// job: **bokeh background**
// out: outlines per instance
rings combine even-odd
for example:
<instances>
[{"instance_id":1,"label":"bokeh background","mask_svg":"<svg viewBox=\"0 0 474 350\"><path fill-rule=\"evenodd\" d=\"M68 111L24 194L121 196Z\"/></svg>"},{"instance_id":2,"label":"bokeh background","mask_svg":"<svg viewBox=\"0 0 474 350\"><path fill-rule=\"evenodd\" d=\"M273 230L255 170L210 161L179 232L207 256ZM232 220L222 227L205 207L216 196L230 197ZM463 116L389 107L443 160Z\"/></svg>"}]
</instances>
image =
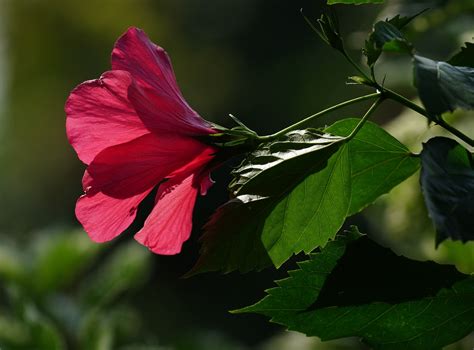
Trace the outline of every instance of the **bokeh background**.
<instances>
[{"instance_id":1,"label":"bokeh background","mask_svg":"<svg viewBox=\"0 0 474 350\"><path fill-rule=\"evenodd\" d=\"M329 48L311 31L300 14L301 7L309 18L316 19L324 8L323 0L100 0L0 0L0 346L1 350L16 349L352 349L364 348L356 340L350 339L322 344L316 339L288 332L256 315L230 315L227 311L252 303L262 297L274 279L284 276L291 262L280 271L270 269L260 273L219 275L209 274L186 279L180 277L192 267L198 255L200 229L214 209L227 200L226 186L233 163L228 164L215 174L217 183L207 197L199 199L195 212L195 227L191 240L185 244L182 255L169 257L155 256L132 240L151 203L143 204L136 223L116 241L101 245L91 243L74 218L74 204L81 191L81 179L84 168L67 142L63 106L70 91L82 81L96 78L110 67L109 57L115 40L130 26L140 27L170 54L180 87L189 103L206 119L228 126L232 124L227 115L231 112L260 134L273 132L319 110L346 99L366 93L359 87L345 85L346 77L355 73L343 58ZM413 22L408 34L423 54L435 59L445 59L474 36L474 3L470 0L435 0L403 1L387 0L384 6L337 7L343 32L355 60L362 60L360 48L374 20L398 13L412 14L424 8L432 8ZM419 195L418 179L414 176L372 207L358 220L374 239L408 257L455 264L464 273L474 272L474 245L449 242L434 250L434 233ZM424 119L387 102L376 115L376 120L416 151L429 135L442 133L435 127L429 127ZM379 72L386 75L386 83L409 97L414 96L409 58L384 56ZM449 117L468 134L474 136L473 114L456 113ZM320 122L322 126L340 117L357 116L364 111L361 105L330 116ZM474 342L469 336L451 349L471 349Z\"/></svg>"}]
</instances>

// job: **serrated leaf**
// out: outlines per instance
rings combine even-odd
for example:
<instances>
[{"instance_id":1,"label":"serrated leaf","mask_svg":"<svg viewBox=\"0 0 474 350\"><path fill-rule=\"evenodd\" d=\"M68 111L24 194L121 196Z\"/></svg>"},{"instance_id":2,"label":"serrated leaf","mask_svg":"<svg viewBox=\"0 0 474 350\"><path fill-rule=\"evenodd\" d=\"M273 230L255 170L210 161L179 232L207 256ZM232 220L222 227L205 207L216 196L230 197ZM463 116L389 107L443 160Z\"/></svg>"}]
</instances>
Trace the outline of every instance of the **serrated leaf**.
<instances>
[{"instance_id":1,"label":"serrated leaf","mask_svg":"<svg viewBox=\"0 0 474 350\"><path fill-rule=\"evenodd\" d=\"M402 32L394 25L388 21L378 21L374 26L373 39L377 47L384 51L393 52L411 52L413 47L405 38Z\"/></svg>"},{"instance_id":2,"label":"serrated leaf","mask_svg":"<svg viewBox=\"0 0 474 350\"><path fill-rule=\"evenodd\" d=\"M328 0L327 3L327 4L331 5L336 4L352 4L356 5L365 4L380 4L384 2L384 0Z\"/></svg>"},{"instance_id":3,"label":"serrated leaf","mask_svg":"<svg viewBox=\"0 0 474 350\"><path fill-rule=\"evenodd\" d=\"M419 158L414 156L404 145L376 124L368 121L363 127L348 144L349 150L349 156L351 160L351 181L352 185L351 194L351 204L348 215L352 215L360 211L372 203L380 196L388 192L394 187L406 179L419 169ZM353 130L358 121L357 119L345 119L334 124L325 130L328 132L336 135L347 136Z\"/></svg>"},{"instance_id":4,"label":"serrated leaf","mask_svg":"<svg viewBox=\"0 0 474 350\"><path fill-rule=\"evenodd\" d=\"M294 254L304 251L308 252L326 243L328 239L333 238L343 223L349 206L350 194L350 177L347 148L343 143L345 137L335 136L311 130L297 130L276 141L262 146L249 156L234 173L236 177L230 187L238 197L218 209L205 227L205 232L202 238L203 246L199 261L190 273L195 273L213 270L222 270L227 272L237 269L244 272L254 269L261 269L272 263L276 266L280 266ZM236 220L245 224L235 225Z\"/></svg>"},{"instance_id":5,"label":"serrated leaf","mask_svg":"<svg viewBox=\"0 0 474 350\"><path fill-rule=\"evenodd\" d=\"M398 257L390 251L372 243L369 247L376 250L377 261L373 261L361 251L361 243L370 243L366 237L348 243L341 239L331 242L319 253L311 254L310 259L299 264L299 270L289 272L289 278L277 281L278 287L267 290L268 295L258 303L236 311L258 313L271 317L272 321L286 326L290 329L327 340L353 336L358 336L375 349L393 349L434 350L451 343L469 334L474 329L474 277L469 277L457 282L463 277L453 267L443 266L427 262L422 263ZM371 289L366 285L364 277L371 269L376 271L377 276L389 281L389 292L399 298L401 302L376 300L370 303L357 303L358 298L364 299L373 294ZM403 288L406 281L415 282L424 287L427 281L427 275L438 289L433 295L425 288L426 296L404 301ZM336 272L346 272L363 260L368 266L363 270L350 271L352 279L345 286L337 285L331 288L331 281L341 281ZM386 274L386 256L393 261L402 263L393 271L400 271L401 281L392 280ZM383 284L374 277L368 281L383 288ZM337 308L331 301L341 304L341 297L350 300ZM407 285L405 289L412 293L412 286ZM410 276L413 280L403 279L404 275ZM453 285L449 289L445 289L445 284ZM338 266L344 260L344 268ZM376 296L380 297L380 292L376 291ZM360 294L353 297L352 292Z\"/></svg>"},{"instance_id":6,"label":"serrated leaf","mask_svg":"<svg viewBox=\"0 0 474 350\"><path fill-rule=\"evenodd\" d=\"M190 274L215 270L247 272L254 269L259 270L274 263L278 267L294 253L301 251L308 252L318 246L324 246L328 240L333 238L347 216L358 212L405 179L418 169L419 162L403 145L374 123L367 122L353 139L344 141L358 123L359 119L344 119L325 130L338 136L321 133L316 134L310 130L294 132L285 138L258 150L235 171L236 178L231 187L238 196L217 210L205 228L205 232L201 239L203 243L200 259ZM235 226L235 221L243 224Z\"/></svg>"},{"instance_id":7,"label":"serrated leaf","mask_svg":"<svg viewBox=\"0 0 474 350\"><path fill-rule=\"evenodd\" d=\"M472 154L454 140L442 137L434 137L424 144L421 154L422 168L420 180L425 201L428 211L437 231L437 244L448 238L465 242L474 239L474 165Z\"/></svg>"},{"instance_id":8,"label":"serrated leaf","mask_svg":"<svg viewBox=\"0 0 474 350\"><path fill-rule=\"evenodd\" d=\"M330 156L335 153L346 137L336 136L313 129L300 130L292 131L275 141L261 145L257 150L251 153L237 169L232 172L234 179L228 187L236 196L242 194L257 194L261 196L278 195L286 191L288 187L295 182L294 176L307 172L307 163L314 162L325 163ZM268 182L268 178L272 178L272 183Z\"/></svg>"},{"instance_id":9,"label":"serrated leaf","mask_svg":"<svg viewBox=\"0 0 474 350\"><path fill-rule=\"evenodd\" d=\"M254 270L260 270L273 264L261 240L265 219L275 204L267 197L262 197L254 195L241 195L229 201L217 209L208 222L204 227L204 233L201 238L202 244L200 259L186 276L190 276L198 273L220 270L225 273L237 270L244 273ZM237 222L242 224L236 225Z\"/></svg>"},{"instance_id":10,"label":"serrated leaf","mask_svg":"<svg viewBox=\"0 0 474 350\"><path fill-rule=\"evenodd\" d=\"M427 110L433 119L448 111L453 111L457 108L469 110L474 109L474 68L468 67L454 66L446 62L435 61L424 57L415 55L414 67L415 83L419 93L420 98Z\"/></svg>"},{"instance_id":11,"label":"serrated leaf","mask_svg":"<svg viewBox=\"0 0 474 350\"><path fill-rule=\"evenodd\" d=\"M382 51L402 53L412 53L413 49L413 45L408 41L406 39L401 31L402 28L407 25L410 21L422 12L410 17L401 17L398 15L390 19L386 19L385 21L380 21L375 24L372 32L369 37L365 42L365 47L363 51L367 59L367 63L369 66L373 66L380 56Z\"/></svg>"},{"instance_id":12,"label":"serrated leaf","mask_svg":"<svg viewBox=\"0 0 474 350\"><path fill-rule=\"evenodd\" d=\"M456 66L469 67L474 68L474 43L466 42L465 44L466 46L461 48L461 51L451 58L448 62L450 64Z\"/></svg>"}]
</instances>

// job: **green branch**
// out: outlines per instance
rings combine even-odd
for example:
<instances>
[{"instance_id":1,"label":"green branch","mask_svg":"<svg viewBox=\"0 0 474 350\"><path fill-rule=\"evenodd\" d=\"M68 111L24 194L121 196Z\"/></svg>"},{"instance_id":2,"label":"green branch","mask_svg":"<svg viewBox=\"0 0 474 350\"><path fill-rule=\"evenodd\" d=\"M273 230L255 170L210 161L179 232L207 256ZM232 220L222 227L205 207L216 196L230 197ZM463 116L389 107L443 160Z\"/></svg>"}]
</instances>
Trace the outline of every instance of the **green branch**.
<instances>
[{"instance_id":1,"label":"green branch","mask_svg":"<svg viewBox=\"0 0 474 350\"><path fill-rule=\"evenodd\" d=\"M382 96L381 92L374 93L358 97L335 105L319 112L309 116L306 118L291 125L286 128L281 130L276 133L269 135L257 137L260 142L264 142L272 140L281 136L293 130L297 129L303 125L320 117L331 112L349 105L353 104L370 99Z\"/></svg>"}]
</instances>

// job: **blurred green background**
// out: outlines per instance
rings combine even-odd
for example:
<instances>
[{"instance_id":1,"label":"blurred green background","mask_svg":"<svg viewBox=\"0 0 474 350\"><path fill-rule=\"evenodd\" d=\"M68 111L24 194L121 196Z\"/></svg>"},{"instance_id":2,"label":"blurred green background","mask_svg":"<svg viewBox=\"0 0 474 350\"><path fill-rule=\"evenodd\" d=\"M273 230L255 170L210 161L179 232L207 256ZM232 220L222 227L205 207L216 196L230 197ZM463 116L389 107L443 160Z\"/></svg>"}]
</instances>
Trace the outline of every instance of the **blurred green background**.
<instances>
[{"instance_id":1,"label":"blurred green background","mask_svg":"<svg viewBox=\"0 0 474 350\"><path fill-rule=\"evenodd\" d=\"M145 203L135 224L116 241L101 246L91 243L74 218L75 199L81 194L81 179L84 168L66 139L63 105L70 91L82 81L96 78L110 67L109 57L115 40L131 25L144 29L153 41L166 49L171 57L180 87L188 101L204 118L225 125L231 125L228 114L232 113L261 134L273 132L323 108L366 92L357 87L345 85L346 77L355 73L338 54L324 45L301 19L300 8L311 18L317 18L323 9L323 0L276 1L272 0L69 0L0 0L0 196L2 203L0 214L0 349L302 349L363 349L356 340L350 339L322 344L316 339L288 332L260 317L230 315L227 311L256 301L276 278L284 276L284 271L271 270L243 275L208 274L188 279L180 278L193 264L198 254L200 229L214 209L226 200L229 164L215 174L216 184L207 197L197 200L193 235L179 256L165 257L152 254L132 240L151 203ZM398 13L411 14L428 7L433 8L412 24L409 34L424 55L437 59L446 58L474 36L474 5L472 0L434 1L388 1L386 6L337 7L343 31L356 60L361 60L360 47L374 20ZM426 216L415 176L369 209L365 217L358 219L376 240L409 257L455 263L462 272L474 272L474 246L447 242L435 252L433 230ZM427 136L440 131L426 125L425 120L386 102L375 118L416 151ZM383 60L379 71L387 74L386 83L410 97L414 95L409 59L401 57L391 57ZM473 137L472 116L458 113L451 118ZM340 117L357 116L363 111L363 104L323 119L322 125ZM471 349L474 343L473 338L467 338L451 349Z\"/></svg>"}]
</instances>

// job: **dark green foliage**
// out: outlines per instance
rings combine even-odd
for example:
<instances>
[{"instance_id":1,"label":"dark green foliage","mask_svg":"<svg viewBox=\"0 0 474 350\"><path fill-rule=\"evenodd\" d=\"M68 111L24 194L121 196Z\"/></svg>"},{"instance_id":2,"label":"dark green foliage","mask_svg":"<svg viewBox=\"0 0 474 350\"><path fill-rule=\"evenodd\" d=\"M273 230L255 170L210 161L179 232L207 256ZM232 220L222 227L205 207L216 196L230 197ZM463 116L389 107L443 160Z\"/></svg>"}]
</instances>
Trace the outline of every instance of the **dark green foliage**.
<instances>
[{"instance_id":1,"label":"dark green foliage","mask_svg":"<svg viewBox=\"0 0 474 350\"><path fill-rule=\"evenodd\" d=\"M421 13L416 14L416 15L408 17L402 17L399 15L387 20L378 22L374 25L373 30L365 44L363 51L367 59L367 64L371 67L375 64L383 51L401 53L412 53L413 49L412 43L408 42L400 30Z\"/></svg>"},{"instance_id":2,"label":"dark green foliage","mask_svg":"<svg viewBox=\"0 0 474 350\"><path fill-rule=\"evenodd\" d=\"M435 137L424 144L421 156L422 165L421 178L422 189L428 211L436 228L438 244L448 238L465 242L474 239L474 164L472 154L454 140L442 137Z\"/></svg>"},{"instance_id":3,"label":"dark green foliage","mask_svg":"<svg viewBox=\"0 0 474 350\"><path fill-rule=\"evenodd\" d=\"M469 334L474 324L474 281L472 277L465 278L452 267L442 266L429 262L418 262L398 257L389 250L380 247L365 238L355 239L353 233L348 237L340 237L335 241L330 243L318 253L311 255L309 260L299 263L299 270L289 272L289 278L277 282L278 287L267 290L268 296L251 306L239 310L236 312L255 312L270 317L272 321L312 336L317 336L324 340L353 336L358 336L375 349L398 349L435 350ZM365 254L362 267L360 254Z\"/></svg>"},{"instance_id":4,"label":"dark green foliage","mask_svg":"<svg viewBox=\"0 0 474 350\"><path fill-rule=\"evenodd\" d=\"M350 174L347 145L343 142L346 138L320 133L314 130L304 130L289 133L279 140L263 145L249 156L234 173L235 179L230 187L238 197L219 208L205 227L202 254L193 272L215 270L230 271L236 269L243 271L263 268L271 261L276 266L280 266L295 253L302 251L308 252L319 246L323 246L341 227L348 211L350 198ZM238 217L239 225L234 225Z\"/></svg>"},{"instance_id":5,"label":"dark green foliage","mask_svg":"<svg viewBox=\"0 0 474 350\"><path fill-rule=\"evenodd\" d=\"M466 42L465 44L466 46L461 48L461 51L451 58L448 62L450 64L456 66L469 67L474 68L474 43Z\"/></svg>"},{"instance_id":6,"label":"dark green foliage","mask_svg":"<svg viewBox=\"0 0 474 350\"><path fill-rule=\"evenodd\" d=\"M457 108L469 110L474 109L474 68L466 67L454 66L446 62L435 61L421 56L415 55L415 84L418 90L419 96L431 117L435 120L443 113L449 111L453 111Z\"/></svg>"},{"instance_id":7,"label":"dark green foliage","mask_svg":"<svg viewBox=\"0 0 474 350\"><path fill-rule=\"evenodd\" d=\"M82 349L115 349L117 334L126 338L135 331L136 325L125 321L135 319L136 311L132 309L124 309L123 305L111 307L123 294L140 286L149 276L149 265L151 254L133 242L120 246L110 254L102 258L103 264L92 273L86 274L88 269L96 264L102 247L92 242L83 231L42 232L38 239L32 239L31 244L20 249L12 245L0 250L0 295L5 297L0 306L0 349L17 350L35 349L42 350L58 350L67 349L71 343L80 344Z\"/></svg>"}]
</instances>

